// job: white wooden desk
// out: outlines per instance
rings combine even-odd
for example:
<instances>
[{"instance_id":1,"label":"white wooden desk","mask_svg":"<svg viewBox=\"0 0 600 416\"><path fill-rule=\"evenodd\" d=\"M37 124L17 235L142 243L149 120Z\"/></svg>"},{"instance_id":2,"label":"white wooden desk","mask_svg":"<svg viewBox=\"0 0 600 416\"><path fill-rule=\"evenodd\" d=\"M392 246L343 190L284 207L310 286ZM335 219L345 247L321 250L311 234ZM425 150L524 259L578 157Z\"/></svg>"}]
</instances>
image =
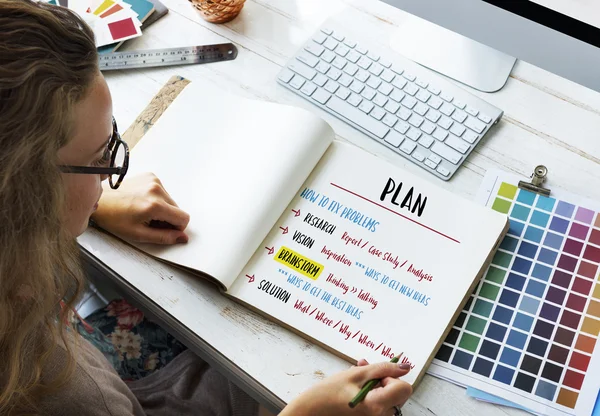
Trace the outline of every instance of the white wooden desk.
<instances>
[{"instance_id":1,"label":"white wooden desk","mask_svg":"<svg viewBox=\"0 0 600 416\"><path fill-rule=\"evenodd\" d=\"M80 243L94 255L87 260L127 296L156 318L191 348L275 412L300 392L323 378L347 367L347 363L228 300L209 284L150 258L121 242L96 230L90 230L80 238ZM122 129L130 124L171 76L177 74L196 82L210 82L244 96L292 104L318 111L307 102L276 84L276 74L311 33L329 18L339 20L351 27L357 37L378 35L384 40L404 18L404 13L373 0L248 0L240 16L226 25L214 25L204 22L187 0L163 0L171 12L145 31L142 37L126 44L125 50L143 49L226 42L234 42L240 50L236 61L206 65L105 73L113 96L115 115ZM522 62L518 62L506 86L496 94L473 92L506 111L503 119L478 147L451 182L443 183L340 121L322 112L317 112L332 124L340 139L349 141L468 198L473 197L486 170L496 166L528 177L536 164L545 164L549 170L548 187L563 187L592 198L600 199L600 94L596 93ZM477 402L466 397L464 390L428 375L405 407L405 415L515 415L521 412Z\"/></svg>"}]
</instances>

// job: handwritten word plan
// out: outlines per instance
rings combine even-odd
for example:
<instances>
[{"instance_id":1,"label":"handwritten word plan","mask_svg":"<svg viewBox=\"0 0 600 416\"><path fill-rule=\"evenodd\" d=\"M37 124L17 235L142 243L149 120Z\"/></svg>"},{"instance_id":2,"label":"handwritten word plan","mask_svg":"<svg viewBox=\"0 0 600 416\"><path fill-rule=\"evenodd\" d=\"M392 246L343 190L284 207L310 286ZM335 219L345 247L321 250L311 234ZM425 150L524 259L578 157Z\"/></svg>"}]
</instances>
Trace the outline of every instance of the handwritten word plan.
<instances>
[{"instance_id":1,"label":"handwritten word plan","mask_svg":"<svg viewBox=\"0 0 600 416\"><path fill-rule=\"evenodd\" d=\"M506 225L506 217L462 199L350 146L334 142L244 269L227 293L318 341L340 355L355 360L363 357L370 361L386 361L398 354L403 363L410 363L414 370L406 378L414 383L423 374L452 318L472 289L478 273L484 269L485 262ZM482 226L472 230L461 225L475 220ZM447 208L460 208L459 216Z\"/></svg>"},{"instance_id":2,"label":"handwritten word plan","mask_svg":"<svg viewBox=\"0 0 600 416\"><path fill-rule=\"evenodd\" d=\"M554 195L547 197L517 188L517 178L493 174L487 177L482 188L482 199L490 209L510 216L510 228L483 279L475 291L437 354L430 372L515 402L534 412L552 415L590 415L598 392L600 371L600 360L593 356L598 354L597 340L600 329L600 285L599 281L600 247L600 205L589 201L578 203L578 197Z\"/></svg>"}]
</instances>

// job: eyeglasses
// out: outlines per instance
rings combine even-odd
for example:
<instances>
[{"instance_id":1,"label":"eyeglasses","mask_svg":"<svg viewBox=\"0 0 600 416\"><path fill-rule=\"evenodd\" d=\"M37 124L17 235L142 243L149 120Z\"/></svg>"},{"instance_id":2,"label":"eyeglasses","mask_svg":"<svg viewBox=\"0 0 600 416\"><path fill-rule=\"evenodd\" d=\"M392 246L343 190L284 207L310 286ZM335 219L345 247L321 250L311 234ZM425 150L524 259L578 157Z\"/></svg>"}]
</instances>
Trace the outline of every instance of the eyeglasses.
<instances>
[{"instance_id":1,"label":"eyeglasses","mask_svg":"<svg viewBox=\"0 0 600 416\"><path fill-rule=\"evenodd\" d=\"M109 175L109 182L112 189L117 189L120 185L126 174L128 169L129 157L129 149L127 143L122 140L117 128L116 121L113 116L113 132L105 152L105 157L108 161L110 157L110 163L109 167L76 166L63 165L59 166L60 170L65 173L86 174L94 174Z\"/></svg>"}]
</instances>

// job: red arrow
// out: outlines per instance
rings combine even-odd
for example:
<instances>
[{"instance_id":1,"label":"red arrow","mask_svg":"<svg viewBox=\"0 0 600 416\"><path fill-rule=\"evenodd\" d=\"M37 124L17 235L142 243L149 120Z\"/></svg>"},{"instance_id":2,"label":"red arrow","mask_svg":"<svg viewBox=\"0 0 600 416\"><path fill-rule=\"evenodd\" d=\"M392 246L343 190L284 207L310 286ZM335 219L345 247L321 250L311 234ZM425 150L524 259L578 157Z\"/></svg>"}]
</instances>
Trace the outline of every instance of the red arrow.
<instances>
[{"instance_id":1,"label":"red arrow","mask_svg":"<svg viewBox=\"0 0 600 416\"><path fill-rule=\"evenodd\" d=\"M288 233L288 228L287 226L285 227L278 227L283 230L283 233L281 234L285 234L284 235Z\"/></svg>"},{"instance_id":2,"label":"red arrow","mask_svg":"<svg viewBox=\"0 0 600 416\"><path fill-rule=\"evenodd\" d=\"M274 248L272 247L268 248L270 247L266 247L264 248L268 250L268 254L271 255L273 254L274 250Z\"/></svg>"},{"instance_id":3,"label":"red arrow","mask_svg":"<svg viewBox=\"0 0 600 416\"><path fill-rule=\"evenodd\" d=\"M293 210L291 211L295 213L295 217L301 216L300 215L300 210L298 209L299 210L295 210L291 209Z\"/></svg>"},{"instance_id":4,"label":"red arrow","mask_svg":"<svg viewBox=\"0 0 600 416\"><path fill-rule=\"evenodd\" d=\"M250 283L254 282L255 279L253 274L251 277L250 275L246 275L247 278L248 276L249 280L248 282Z\"/></svg>"}]
</instances>

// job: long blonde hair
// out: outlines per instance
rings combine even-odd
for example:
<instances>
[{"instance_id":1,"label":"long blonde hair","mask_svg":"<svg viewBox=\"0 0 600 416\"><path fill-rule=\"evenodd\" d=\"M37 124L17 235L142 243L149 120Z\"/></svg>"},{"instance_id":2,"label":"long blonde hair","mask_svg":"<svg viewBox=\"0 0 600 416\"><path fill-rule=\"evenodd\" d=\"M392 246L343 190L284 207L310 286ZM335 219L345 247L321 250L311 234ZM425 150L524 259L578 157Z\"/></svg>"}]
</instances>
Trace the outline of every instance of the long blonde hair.
<instances>
[{"instance_id":1,"label":"long blonde hair","mask_svg":"<svg viewBox=\"0 0 600 416\"><path fill-rule=\"evenodd\" d=\"M78 247L74 239L63 226L65 196L60 172L57 167L57 151L68 142L72 130L74 105L84 98L98 71L98 58L93 34L81 19L67 9L29 0L0 0L0 414L34 413L38 398L67 382L74 368L73 352L67 339L68 313L73 307L83 287L83 279L79 264ZM66 344L69 365L52 381L42 377L42 372L59 342Z\"/></svg>"}]
</instances>

